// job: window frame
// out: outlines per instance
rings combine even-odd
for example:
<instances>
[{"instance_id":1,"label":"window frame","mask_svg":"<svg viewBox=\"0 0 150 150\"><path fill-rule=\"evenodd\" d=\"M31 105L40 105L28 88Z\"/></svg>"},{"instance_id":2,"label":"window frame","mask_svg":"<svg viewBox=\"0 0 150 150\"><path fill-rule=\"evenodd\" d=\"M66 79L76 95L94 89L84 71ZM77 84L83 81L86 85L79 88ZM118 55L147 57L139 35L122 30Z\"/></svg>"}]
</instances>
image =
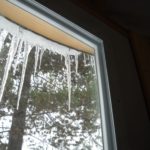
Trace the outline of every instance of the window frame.
<instances>
[{"instance_id":1,"label":"window frame","mask_svg":"<svg viewBox=\"0 0 150 150\"><path fill-rule=\"evenodd\" d=\"M33 0L7 0L11 3L25 10L33 15L38 17L42 19L47 22L49 22L53 25L81 41L89 45L95 49L95 57L97 74L98 80L100 107L101 114L103 139L104 150L117 150L116 137L114 123L112 107L109 86L107 70L106 63L104 47L103 41L99 38L71 22L65 18L56 13L42 5L37 2Z\"/></svg>"}]
</instances>

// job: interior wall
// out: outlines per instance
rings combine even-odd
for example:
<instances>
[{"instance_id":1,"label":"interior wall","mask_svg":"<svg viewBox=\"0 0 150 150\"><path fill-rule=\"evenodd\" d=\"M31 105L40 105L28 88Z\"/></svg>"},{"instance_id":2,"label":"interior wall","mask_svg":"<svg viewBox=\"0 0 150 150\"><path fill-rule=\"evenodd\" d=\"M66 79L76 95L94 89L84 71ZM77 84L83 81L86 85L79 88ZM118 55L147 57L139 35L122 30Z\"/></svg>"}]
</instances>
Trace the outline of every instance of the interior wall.
<instances>
[{"instance_id":1,"label":"interior wall","mask_svg":"<svg viewBox=\"0 0 150 150\"><path fill-rule=\"evenodd\" d=\"M145 102L147 107L147 111L149 115L150 118L150 91L149 93L150 89L150 37L144 36L140 34L133 32L129 35L131 35L131 41L133 48L134 55L135 57L138 70L141 82L141 86L142 86L145 98Z\"/></svg>"},{"instance_id":2,"label":"interior wall","mask_svg":"<svg viewBox=\"0 0 150 150\"><path fill-rule=\"evenodd\" d=\"M131 51L130 43L126 37L119 33L113 30L105 24L91 15L76 6L70 2L63 0L52 0L48 1L40 1L45 5L59 14L62 15L71 21L77 24L81 27L87 30L95 35L99 37L104 41L104 45L109 78L110 90L112 102L113 111L116 134L118 150L150 150L150 141L149 143L150 135L150 127L149 129L150 124L148 116L145 105L144 98L138 76L133 55Z\"/></svg>"}]
</instances>

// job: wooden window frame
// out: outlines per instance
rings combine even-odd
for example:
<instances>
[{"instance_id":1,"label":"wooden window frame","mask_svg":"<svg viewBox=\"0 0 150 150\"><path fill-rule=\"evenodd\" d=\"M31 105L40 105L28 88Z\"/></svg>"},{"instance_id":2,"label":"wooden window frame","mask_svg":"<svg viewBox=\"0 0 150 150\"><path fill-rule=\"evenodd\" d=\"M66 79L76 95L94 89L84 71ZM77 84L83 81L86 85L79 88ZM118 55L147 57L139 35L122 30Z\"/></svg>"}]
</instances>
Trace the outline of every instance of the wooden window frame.
<instances>
[{"instance_id":1,"label":"wooden window frame","mask_svg":"<svg viewBox=\"0 0 150 150\"><path fill-rule=\"evenodd\" d=\"M1 0L0 5L0 14L11 20L16 23L34 32L47 38L63 45L82 51L93 54L94 52L94 47L85 42L78 39L74 36L70 34L67 33L60 28L51 24L52 23L48 22L37 16L32 14L32 13L25 10L17 6L12 3L10 3L14 1Z\"/></svg>"}]
</instances>

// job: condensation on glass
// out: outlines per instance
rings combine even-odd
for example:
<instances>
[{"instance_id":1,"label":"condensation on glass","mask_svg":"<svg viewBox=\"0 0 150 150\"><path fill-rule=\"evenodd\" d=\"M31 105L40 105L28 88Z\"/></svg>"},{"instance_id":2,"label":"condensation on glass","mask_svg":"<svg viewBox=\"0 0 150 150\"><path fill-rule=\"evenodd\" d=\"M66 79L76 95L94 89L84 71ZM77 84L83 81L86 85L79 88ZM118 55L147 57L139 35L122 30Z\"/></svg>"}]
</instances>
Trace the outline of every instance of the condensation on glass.
<instances>
[{"instance_id":1,"label":"condensation on glass","mask_svg":"<svg viewBox=\"0 0 150 150\"><path fill-rule=\"evenodd\" d=\"M100 107L98 95L97 78L95 67L95 61L94 56L59 44L49 40L19 26L1 16L0 19L0 149L5 150L103 150L102 133L101 128Z\"/></svg>"}]
</instances>

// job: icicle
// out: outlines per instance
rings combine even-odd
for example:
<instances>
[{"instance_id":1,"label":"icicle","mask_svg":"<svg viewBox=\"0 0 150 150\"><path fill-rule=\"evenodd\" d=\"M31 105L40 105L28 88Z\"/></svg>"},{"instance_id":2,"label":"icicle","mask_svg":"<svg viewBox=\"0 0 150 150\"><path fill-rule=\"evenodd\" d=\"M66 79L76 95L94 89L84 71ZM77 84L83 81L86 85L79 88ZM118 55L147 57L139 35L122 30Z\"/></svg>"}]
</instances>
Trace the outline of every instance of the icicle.
<instances>
[{"instance_id":1,"label":"icicle","mask_svg":"<svg viewBox=\"0 0 150 150\"><path fill-rule=\"evenodd\" d=\"M75 54L75 64L76 72L76 76L78 73L78 56L79 55Z\"/></svg>"},{"instance_id":2,"label":"icicle","mask_svg":"<svg viewBox=\"0 0 150 150\"><path fill-rule=\"evenodd\" d=\"M68 104L69 102L68 106L69 105L68 109L70 112L71 102L71 67L70 60L70 56L68 54Z\"/></svg>"},{"instance_id":3,"label":"icicle","mask_svg":"<svg viewBox=\"0 0 150 150\"><path fill-rule=\"evenodd\" d=\"M50 51L49 49L49 55L52 53L51 49Z\"/></svg>"},{"instance_id":4,"label":"icicle","mask_svg":"<svg viewBox=\"0 0 150 150\"><path fill-rule=\"evenodd\" d=\"M42 58L43 55L45 50L43 49L41 49L40 54L40 58L39 69L41 68Z\"/></svg>"},{"instance_id":5,"label":"icicle","mask_svg":"<svg viewBox=\"0 0 150 150\"><path fill-rule=\"evenodd\" d=\"M91 65L94 70L94 74L96 74L96 69L95 60L94 56L90 56L91 64Z\"/></svg>"},{"instance_id":6,"label":"icicle","mask_svg":"<svg viewBox=\"0 0 150 150\"><path fill-rule=\"evenodd\" d=\"M34 77L37 69L39 56L39 46L36 46L35 58L34 71Z\"/></svg>"},{"instance_id":7,"label":"icicle","mask_svg":"<svg viewBox=\"0 0 150 150\"><path fill-rule=\"evenodd\" d=\"M63 55L61 55L61 63L63 59Z\"/></svg>"},{"instance_id":8,"label":"icicle","mask_svg":"<svg viewBox=\"0 0 150 150\"><path fill-rule=\"evenodd\" d=\"M17 67L19 63L19 60L21 56L20 57L22 48L23 40L20 40L18 47L17 56L15 57L17 57L15 61L14 62L13 76L14 75L16 74Z\"/></svg>"},{"instance_id":9,"label":"icicle","mask_svg":"<svg viewBox=\"0 0 150 150\"><path fill-rule=\"evenodd\" d=\"M87 56L89 57L87 58L90 63L91 57L92 56L88 54Z\"/></svg>"},{"instance_id":10,"label":"icicle","mask_svg":"<svg viewBox=\"0 0 150 150\"><path fill-rule=\"evenodd\" d=\"M95 64L94 60L94 57L92 56L90 56L90 62L92 67L94 68L94 62Z\"/></svg>"},{"instance_id":11,"label":"icicle","mask_svg":"<svg viewBox=\"0 0 150 150\"><path fill-rule=\"evenodd\" d=\"M65 58L65 64L67 71L67 79L68 93L68 109L70 112L71 102L71 69L70 56L68 53L67 56Z\"/></svg>"},{"instance_id":12,"label":"icicle","mask_svg":"<svg viewBox=\"0 0 150 150\"><path fill-rule=\"evenodd\" d=\"M86 64L86 54L83 54L84 60L83 61L85 66Z\"/></svg>"},{"instance_id":13,"label":"icicle","mask_svg":"<svg viewBox=\"0 0 150 150\"><path fill-rule=\"evenodd\" d=\"M8 32L5 30L1 29L0 34L0 51L1 51L4 45L4 42L7 36Z\"/></svg>"},{"instance_id":14,"label":"icicle","mask_svg":"<svg viewBox=\"0 0 150 150\"><path fill-rule=\"evenodd\" d=\"M18 95L17 105L17 109L18 111L21 96L23 86L24 82L25 74L28 60L28 57L31 50L31 46L30 48L28 42L24 42L24 50L25 54L22 68L22 71L20 85Z\"/></svg>"},{"instance_id":15,"label":"icicle","mask_svg":"<svg viewBox=\"0 0 150 150\"><path fill-rule=\"evenodd\" d=\"M7 59L6 64L4 69L4 73L1 86L0 95L0 102L1 102L3 95L4 91L8 76L11 66L13 60L17 50L17 46L19 41L17 38L17 37L14 36L12 39L10 49L9 50Z\"/></svg>"}]
</instances>

